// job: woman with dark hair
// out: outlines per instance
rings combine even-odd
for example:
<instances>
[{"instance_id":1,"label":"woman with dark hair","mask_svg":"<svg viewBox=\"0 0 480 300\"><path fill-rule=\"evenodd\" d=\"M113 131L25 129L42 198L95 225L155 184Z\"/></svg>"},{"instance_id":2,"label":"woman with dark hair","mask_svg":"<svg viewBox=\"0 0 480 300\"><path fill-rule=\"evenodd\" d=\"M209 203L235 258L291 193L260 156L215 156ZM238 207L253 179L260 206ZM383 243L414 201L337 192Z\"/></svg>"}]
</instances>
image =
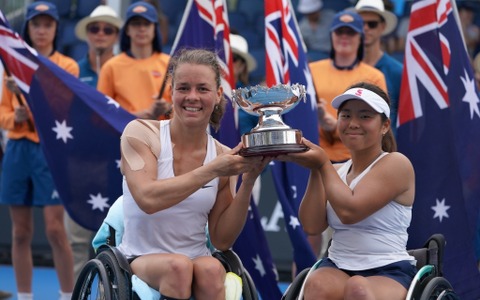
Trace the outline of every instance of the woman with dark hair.
<instances>
[{"instance_id":1,"label":"woman with dark hair","mask_svg":"<svg viewBox=\"0 0 480 300\"><path fill-rule=\"evenodd\" d=\"M19 89L12 78L6 78L0 105L0 127L8 131L8 139L2 164L2 176L0 184L0 204L8 205L12 222L12 261L15 273L18 300L33 300L32 281L33 262L31 245L34 228L33 207L42 207L46 236L52 249L54 264L60 284L60 300L70 299L73 288L73 257L63 222L64 214L64 207L56 192L52 176L40 144L40 138L29 107ZM56 51L55 42L57 36L59 16L56 6L50 2L36 1L29 5L26 12L25 23L22 31L24 40L41 55L46 57L61 68L75 76L79 76L79 67L74 60ZM29 95L35 103L35 94Z\"/></svg>"},{"instance_id":2,"label":"woman with dark hair","mask_svg":"<svg viewBox=\"0 0 480 300\"><path fill-rule=\"evenodd\" d=\"M142 1L131 4L127 9L125 23L120 32L120 46L122 53L108 60L101 68L97 87L99 91L115 100L126 110L143 119L164 119L166 114L170 111L170 94L166 85L169 59L169 55L162 53L162 46L157 11L151 4Z\"/></svg>"},{"instance_id":3,"label":"woman with dark hair","mask_svg":"<svg viewBox=\"0 0 480 300\"><path fill-rule=\"evenodd\" d=\"M329 226L333 229L332 243L328 250L328 257L322 259L305 282L304 299L405 299L410 284L416 272L414 257L410 256L405 248L408 238L407 230L410 225L415 192L415 178L413 166L406 156L396 151L396 145L390 125L390 114L389 99L383 89L369 83L360 83L352 86L342 94L333 99L332 106L338 110L337 128L340 139L349 150L352 158L345 162L333 165L324 149L307 140L303 142L311 149L303 153L283 155L277 158L283 161L292 161L310 169L310 175L307 189L300 205L299 216L304 230L309 234L319 234Z\"/></svg>"},{"instance_id":4,"label":"woman with dark hair","mask_svg":"<svg viewBox=\"0 0 480 300\"><path fill-rule=\"evenodd\" d=\"M206 130L209 124L217 131L226 106L221 83L221 69L215 53L205 50L184 50L172 59L171 68L172 101L175 112L171 120L136 120L129 123L124 130L121 140L123 184L124 234L118 249L127 256L134 274L162 295L161 299L202 299L215 300L225 299L225 283L226 272L220 261L212 256L206 242L205 229L208 223L208 235L214 248L223 251L230 249L244 226L249 208L251 192L256 179L271 159L260 157L243 157L237 154L243 145L230 149L216 141ZM237 179L241 175L243 181L236 191Z\"/></svg>"}]
</instances>

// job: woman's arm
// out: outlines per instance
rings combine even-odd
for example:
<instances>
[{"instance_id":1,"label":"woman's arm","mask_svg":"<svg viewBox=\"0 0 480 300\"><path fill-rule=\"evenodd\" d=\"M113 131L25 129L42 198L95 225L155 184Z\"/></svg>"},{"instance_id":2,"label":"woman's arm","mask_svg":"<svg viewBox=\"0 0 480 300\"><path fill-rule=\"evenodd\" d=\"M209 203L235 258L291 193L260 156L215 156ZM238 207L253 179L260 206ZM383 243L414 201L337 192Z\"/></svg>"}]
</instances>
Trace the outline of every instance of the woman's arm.
<instances>
[{"instance_id":1,"label":"woman's arm","mask_svg":"<svg viewBox=\"0 0 480 300\"><path fill-rule=\"evenodd\" d=\"M326 191L326 196L342 223L351 224L361 221L394 200L403 205L412 205L414 198L414 172L413 167L408 159L403 154L396 152L387 155L377 162L367 174L361 179L352 191L342 180L337 172L331 164L324 164L320 170Z\"/></svg>"},{"instance_id":2,"label":"woman's arm","mask_svg":"<svg viewBox=\"0 0 480 300\"><path fill-rule=\"evenodd\" d=\"M228 178L226 183L222 184L218 194L216 202L212 210L209 215L209 231L212 244L219 250L227 250L232 246L243 228L246 221L249 208L252 190L256 180L264 168L271 160L271 158L256 157L251 166L251 170L242 174L242 182L236 194L235 191L237 178L232 177Z\"/></svg>"}]
</instances>

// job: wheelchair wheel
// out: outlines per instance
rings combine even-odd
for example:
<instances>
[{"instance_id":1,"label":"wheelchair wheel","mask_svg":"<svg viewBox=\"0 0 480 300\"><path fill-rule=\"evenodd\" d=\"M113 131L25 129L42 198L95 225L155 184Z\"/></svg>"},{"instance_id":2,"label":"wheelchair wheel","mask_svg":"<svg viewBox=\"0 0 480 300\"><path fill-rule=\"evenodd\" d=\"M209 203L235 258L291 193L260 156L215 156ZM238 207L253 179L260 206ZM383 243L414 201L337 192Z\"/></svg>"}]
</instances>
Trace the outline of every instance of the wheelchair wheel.
<instances>
[{"instance_id":1,"label":"wheelchair wheel","mask_svg":"<svg viewBox=\"0 0 480 300\"><path fill-rule=\"evenodd\" d=\"M242 276L241 275L243 288L242 293L242 299L245 300L258 300L258 295L253 280L250 275L246 269L243 269Z\"/></svg>"},{"instance_id":2,"label":"wheelchair wheel","mask_svg":"<svg viewBox=\"0 0 480 300\"><path fill-rule=\"evenodd\" d=\"M451 284L443 277L435 277L430 280L426 285L421 295L420 300L434 300L459 299L453 291Z\"/></svg>"},{"instance_id":3,"label":"wheelchair wheel","mask_svg":"<svg viewBox=\"0 0 480 300\"><path fill-rule=\"evenodd\" d=\"M281 299L284 300L294 300L298 298L299 294L310 268L306 268L300 272L289 286L285 292Z\"/></svg>"},{"instance_id":4,"label":"wheelchair wheel","mask_svg":"<svg viewBox=\"0 0 480 300\"><path fill-rule=\"evenodd\" d=\"M130 277L128 272L123 270L120 266L118 259L112 250L108 249L101 252L97 255L96 259L100 260L105 268L111 288L113 300L124 300L131 299Z\"/></svg>"},{"instance_id":5,"label":"wheelchair wheel","mask_svg":"<svg viewBox=\"0 0 480 300\"><path fill-rule=\"evenodd\" d=\"M92 259L86 263L81 272L75 285L72 295L72 299L84 300L93 299L97 299L112 300L112 293L107 271L101 261L97 259Z\"/></svg>"}]
</instances>

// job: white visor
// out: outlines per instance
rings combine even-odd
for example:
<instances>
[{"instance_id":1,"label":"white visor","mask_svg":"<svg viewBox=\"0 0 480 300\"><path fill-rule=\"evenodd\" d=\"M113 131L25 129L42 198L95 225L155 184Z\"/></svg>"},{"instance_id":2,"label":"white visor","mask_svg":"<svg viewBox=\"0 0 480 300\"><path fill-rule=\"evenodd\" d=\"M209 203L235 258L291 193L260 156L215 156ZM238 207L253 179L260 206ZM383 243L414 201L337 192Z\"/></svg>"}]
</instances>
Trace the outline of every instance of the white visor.
<instances>
[{"instance_id":1,"label":"white visor","mask_svg":"<svg viewBox=\"0 0 480 300\"><path fill-rule=\"evenodd\" d=\"M343 102L350 100L361 100L365 102L375 110L376 112L385 114L387 118L390 118L390 109L388 103L381 97L377 94L367 89L361 88L352 88L343 93L343 94L336 97L332 100L332 105L336 110L340 107Z\"/></svg>"}]
</instances>

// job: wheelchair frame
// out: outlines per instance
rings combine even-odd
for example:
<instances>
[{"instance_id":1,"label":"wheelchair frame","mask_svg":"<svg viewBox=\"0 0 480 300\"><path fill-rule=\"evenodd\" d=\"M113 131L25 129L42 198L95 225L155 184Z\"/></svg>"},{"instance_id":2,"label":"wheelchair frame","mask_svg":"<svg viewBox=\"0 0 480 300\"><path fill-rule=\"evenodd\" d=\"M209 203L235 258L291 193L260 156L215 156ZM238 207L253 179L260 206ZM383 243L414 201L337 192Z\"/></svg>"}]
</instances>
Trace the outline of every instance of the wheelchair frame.
<instances>
[{"instance_id":1,"label":"wheelchair frame","mask_svg":"<svg viewBox=\"0 0 480 300\"><path fill-rule=\"evenodd\" d=\"M417 271L408 290L406 300L426 300L435 299L439 300L444 299L458 299L449 281L443 277L443 254L446 243L443 235L438 233L431 236L426 242L422 248L410 250L408 251L411 256L414 256L417 261ZM322 260L318 260L311 268L307 268L301 271L287 289L282 297L282 300L288 300L303 299L304 284L306 279Z\"/></svg>"},{"instance_id":2,"label":"wheelchair frame","mask_svg":"<svg viewBox=\"0 0 480 300\"><path fill-rule=\"evenodd\" d=\"M84 300L91 299L116 300L133 300L142 299L133 291L131 282L132 273L130 266L126 258L115 246L114 239L115 235L113 231L107 240L107 244L99 246L96 257L87 262L83 268L76 282L72 296L72 299ZM232 272L238 275L242 280L242 299L247 300L258 300L258 295L253 281L248 272L244 267L240 259L236 253L231 250L225 251L213 251L212 256L220 260L227 272Z\"/></svg>"}]
</instances>

